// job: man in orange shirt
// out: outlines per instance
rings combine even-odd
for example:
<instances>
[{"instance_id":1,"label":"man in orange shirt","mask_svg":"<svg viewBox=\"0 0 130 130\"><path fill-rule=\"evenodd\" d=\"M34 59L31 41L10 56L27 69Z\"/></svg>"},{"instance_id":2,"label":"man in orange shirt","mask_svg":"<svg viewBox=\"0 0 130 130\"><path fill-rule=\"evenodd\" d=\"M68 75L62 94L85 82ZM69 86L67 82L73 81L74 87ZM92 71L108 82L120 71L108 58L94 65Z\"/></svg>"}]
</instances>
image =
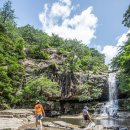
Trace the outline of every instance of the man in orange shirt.
<instances>
[{"instance_id":1,"label":"man in orange shirt","mask_svg":"<svg viewBox=\"0 0 130 130\"><path fill-rule=\"evenodd\" d=\"M42 105L41 105L39 100L37 100L35 106L35 110L36 124L36 128L39 120L41 129L42 130L42 123L41 119L42 119L44 115L45 117L45 112Z\"/></svg>"}]
</instances>

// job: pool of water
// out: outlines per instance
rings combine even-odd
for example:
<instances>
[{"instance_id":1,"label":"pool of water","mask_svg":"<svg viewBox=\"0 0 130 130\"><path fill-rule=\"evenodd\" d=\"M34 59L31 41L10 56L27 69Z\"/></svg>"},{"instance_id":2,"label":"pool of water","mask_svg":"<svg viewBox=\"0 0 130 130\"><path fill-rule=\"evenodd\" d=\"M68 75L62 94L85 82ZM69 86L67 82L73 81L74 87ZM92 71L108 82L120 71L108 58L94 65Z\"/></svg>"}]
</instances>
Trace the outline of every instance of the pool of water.
<instances>
[{"instance_id":1,"label":"pool of water","mask_svg":"<svg viewBox=\"0 0 130 130\"><path fill-rule=\"evenodd\" d=\"M126 127L130 128L130 119L95 119L94 122L98 125L103 125L105 127ZM83 119L73 118L45 118L44 121L51 121L49 122L58 121L62 121L73 124L81 126L85 123Z\"/></svg>"},{"instance_id":2,"label":"pool of water","mask_svg":"<svg viewBox=\"0 0 130 130\"><path fill-rule=\"evenodd\" d=\"M105 127L130 127L130 119L102 119L100 120L95 120L96 123L104 126Z\"/></svg>"}]
</instances>

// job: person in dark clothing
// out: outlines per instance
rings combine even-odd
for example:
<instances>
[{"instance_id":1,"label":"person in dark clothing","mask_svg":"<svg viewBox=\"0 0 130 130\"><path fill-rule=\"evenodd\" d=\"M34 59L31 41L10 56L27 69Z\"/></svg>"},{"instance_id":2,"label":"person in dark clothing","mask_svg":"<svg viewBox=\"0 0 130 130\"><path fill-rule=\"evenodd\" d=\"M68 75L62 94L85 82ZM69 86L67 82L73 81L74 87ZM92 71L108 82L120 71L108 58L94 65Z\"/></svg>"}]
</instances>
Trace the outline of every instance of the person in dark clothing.
<instances>
[{"instance_id":1,"label":"person in dark clothing","mask_svg":"<svg viewBox=\"0 0 130 130\"><path fill-rule=\"evenodd\" d=\"M84 120L87 120L85 121L90 120L91 120L88 110L88 107L86 106L84 106L84 109L82 111Z\"/></svg>"},{"instance_id":2,"label":"person in dark clothing","mask_svg":"<svg viewBox=\"0 0 130 130\"><path fill-rule=\"evenodd\" d=\"M88 129L93 128L96 124L92 121L88 111L88 107L86 106L84 106L84 109L82 111L84 120L86 121L86 126L87 124L86 129Z\"/></svg>"}]
</instances>

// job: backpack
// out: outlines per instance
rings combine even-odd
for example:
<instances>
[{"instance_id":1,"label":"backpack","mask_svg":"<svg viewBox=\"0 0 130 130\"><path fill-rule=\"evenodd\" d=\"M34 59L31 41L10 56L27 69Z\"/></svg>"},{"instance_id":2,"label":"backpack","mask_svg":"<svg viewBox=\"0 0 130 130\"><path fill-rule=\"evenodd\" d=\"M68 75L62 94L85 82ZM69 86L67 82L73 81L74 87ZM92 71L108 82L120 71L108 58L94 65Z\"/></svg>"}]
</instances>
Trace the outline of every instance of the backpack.
<instances>
[{"instance_id":1,"label":"backpack","mask_svg":"<svg viewBox=\"0 0 130 130\"><path fill-rule=\"evenodd\" d=\"M86 115L88 115L88 110L87 109L83 109L83 113L84 117Z\"/></svg>"}]
</instances>

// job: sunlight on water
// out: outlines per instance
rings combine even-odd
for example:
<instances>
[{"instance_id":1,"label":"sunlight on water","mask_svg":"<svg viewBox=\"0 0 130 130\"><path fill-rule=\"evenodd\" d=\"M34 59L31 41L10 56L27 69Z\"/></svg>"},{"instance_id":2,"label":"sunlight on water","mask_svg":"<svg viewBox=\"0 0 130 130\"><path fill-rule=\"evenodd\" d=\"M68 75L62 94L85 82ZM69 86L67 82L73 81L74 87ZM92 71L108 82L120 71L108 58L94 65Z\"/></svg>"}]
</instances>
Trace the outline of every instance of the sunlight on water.
<instances>
[{"instance_id":1,"label":"sunlight on water","mask_svg":"<svg viewBox=\"0 0 130 130\"><path fill-rule=\"evenodd\" d=\"M100 111L99 109L100 116L104 116L107 117L111 115L112 115L117 112L118 108L117 92L116 77L116 73L109 73L108 81L109 89L108 88L109 92L109 101L105 103L103 103L100 107Z\"/></svg>"},{"instance_id":2,"label":"sunlight on water","mask_svg":"<svg viewBox=\"0 0 130 130\"><path fill-rule=\"evenodd\" d=\"M118 108L117 93L116 77L116 73L109 73L108 81L109 87L109 102L108 102L102 107L102 111L101 115L113 115L114 112L117 112Z\"/></svg>"}]
</instances>

